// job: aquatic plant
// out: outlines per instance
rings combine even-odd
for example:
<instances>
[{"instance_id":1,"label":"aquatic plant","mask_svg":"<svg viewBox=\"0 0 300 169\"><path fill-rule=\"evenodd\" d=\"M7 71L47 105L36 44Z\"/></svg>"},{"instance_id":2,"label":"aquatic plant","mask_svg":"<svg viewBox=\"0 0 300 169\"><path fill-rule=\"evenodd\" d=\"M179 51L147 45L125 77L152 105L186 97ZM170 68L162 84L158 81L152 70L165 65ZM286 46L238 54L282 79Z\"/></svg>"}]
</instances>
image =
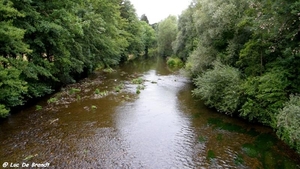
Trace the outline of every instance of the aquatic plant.
<instances>
[{"instance_id":1,"label":"aquatic plant","mask_svg":"<svg viewBox=\"0 0 300 169\"><path fill-rule=\"evenodd\" d=\"M216 158L215 153L214 154L213 150L209 150L207 154L207 159L211 160L212 159Z\"/></svg>"},{"instance_id":2,"label":"aquatic plant","mask_svg":"<svg viewBox=\"0 0 300 169\"><path fill-rule=\"evenodd\" d=\"M143 85L138 85L137 88L137 90L144 90L145 88L145 86Z\"/></svg>"},{"instance_id":3,"label":"aquatic plant","mask_svg":"<svg viewBox=\"0 0 300 169\"><path fill-rule=\"evenodd\" d=\"M143 79L139 77L140 78L133 79L132 82L134 84L142 84L143 83Z\"/></svg>"},{"instance_id":4,"label":"aquatic plant","mask_svg":"<svg viewBox=\"0 0 300 169\"><path fill-rule=\"evenodd\" d=\"M240 165L244 163L244 160L242 155L240 154L239 154L235 157L234 158L234 162L236 165Z\"/></svg>"},{"instance_id":5,"label":"aquatic plant","mask_svg":"<svg viewBox=\"0 0 300 169\"><path fill-rule=\"evenodd\" d=\"M119 92L126 86L122 83L120 84L114 88L114 91L117 92Z\"/></svg>"},{"instance_id":6,"label":"aquatic plant","mask_svg":"<svg viewBox=\"0 0 300 169\"><path fill-rule=\"evenodd\" d=\"M222 134L218 134L217 137L217 141L222 141L223 139L223 135Z\"/></svg>"},{"instance_id":7,"label":"aquatic plant","mask_svg":"<svg viewBox=\"0 0 300 169\"><path fill-rule=\"evenodd\" d=\"M136 94L140 94L141 93L139 89L137 89L136 92Z\"/></svg>"},{"instance_id":8,"label":"aquatic plant","mask_svg":"<svg viewBox=\"0 0 300 169\"><path fill-rule=\"evenodd\" d=\"M201 143L203 143L207 141L207 137L201 135L198 137L198 141Z\"/></svg>"}]
</instances>

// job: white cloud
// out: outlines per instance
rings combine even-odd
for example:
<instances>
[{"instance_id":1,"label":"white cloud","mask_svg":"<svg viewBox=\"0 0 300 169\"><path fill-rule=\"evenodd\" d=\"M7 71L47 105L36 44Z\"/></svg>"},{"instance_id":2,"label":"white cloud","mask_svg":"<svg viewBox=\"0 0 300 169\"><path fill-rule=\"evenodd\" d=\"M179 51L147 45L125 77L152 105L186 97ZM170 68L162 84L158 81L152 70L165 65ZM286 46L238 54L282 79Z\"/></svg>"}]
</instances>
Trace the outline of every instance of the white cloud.
<instances>
[{"instance_id":1,"label":"white cloud","mask_svg":"<svg viewBox=\"0 0 300 169\"><path fill-rule=\"evenodd\" d=\"M180 15L183 10L186 9L191 2L191 0L130 0L131 2L134 6L139 17L143 14L146 14L150 23L155 23L160 21L164 19L170 15L174 15L176 16Z\"/></svg>"}]
</instances>

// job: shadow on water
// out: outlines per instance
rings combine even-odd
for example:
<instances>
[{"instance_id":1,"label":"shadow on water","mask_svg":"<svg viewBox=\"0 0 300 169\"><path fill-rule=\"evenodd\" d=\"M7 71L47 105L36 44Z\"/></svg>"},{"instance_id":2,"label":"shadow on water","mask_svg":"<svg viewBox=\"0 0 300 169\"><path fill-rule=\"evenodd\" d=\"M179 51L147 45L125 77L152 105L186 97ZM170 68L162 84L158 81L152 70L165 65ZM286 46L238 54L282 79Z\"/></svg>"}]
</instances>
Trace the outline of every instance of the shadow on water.
<instances>
[{"instance_id":1,"label":"shadow on water","mask_svg":"<svg viewBox=\"0 0 300 169\"><path fill-rule=\"evenodd\" d=\"M50 97L40 101L37 106L29 107L1 122L0 127L0 160L1 166L4 162L21 163L50 163L50 168L288 168L299 168L300 162L297 154L276 138L271 129L255 124L251 124L237 118L232 118L218 113L208 108L200 101L194 99L191 95L192 86L190 81L177 72L171 72L166 66L164 59L160 58L154 58L147 60L131 62L117 68L112 73L97 72L76 84L69 85Z\"/></svg>"}]
</instances>

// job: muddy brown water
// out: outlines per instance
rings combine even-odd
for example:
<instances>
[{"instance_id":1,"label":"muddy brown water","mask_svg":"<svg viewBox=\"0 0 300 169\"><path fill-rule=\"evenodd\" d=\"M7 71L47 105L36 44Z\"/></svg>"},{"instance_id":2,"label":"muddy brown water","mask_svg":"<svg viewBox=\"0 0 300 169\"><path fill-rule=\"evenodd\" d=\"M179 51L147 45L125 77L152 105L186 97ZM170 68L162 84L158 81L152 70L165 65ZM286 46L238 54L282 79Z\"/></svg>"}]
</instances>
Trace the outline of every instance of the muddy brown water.
<instances>
[{"instance_id":1,"label":"muddy brown water","mask_svg":"<svg viewBox=\"0 0 300 169\"><path fill-rule=\"evenodd\" d=\"M257 124L252 124L240 119L226 116L206 107L201 101L192 97L191 92L193 88L191 81L176 71L169 70L162 58L131 62L120 67L111 72L96 72L88 78L64 88L59 92L38 102L36 106L30 107L9 117L0 124L0 163L1 167L9 168L11 166L21 167L27 163L27 168L34 168L36 164L44 165L49 168L132 168L166 169L177 168L265 168L300 168L299 155L278 140L271 129Z\"/></svg>"}]
</instances>

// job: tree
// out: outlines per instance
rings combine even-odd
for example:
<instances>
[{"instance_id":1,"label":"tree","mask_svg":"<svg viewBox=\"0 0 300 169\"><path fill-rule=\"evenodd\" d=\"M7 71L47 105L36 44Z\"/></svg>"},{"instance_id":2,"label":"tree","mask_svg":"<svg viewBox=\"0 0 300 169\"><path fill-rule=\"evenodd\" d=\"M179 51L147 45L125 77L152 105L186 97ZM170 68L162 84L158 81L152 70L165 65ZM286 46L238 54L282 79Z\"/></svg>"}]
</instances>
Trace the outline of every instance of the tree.
<instances>
[{"instance_id":1,"label":"tree","mask_svg":"<svg viewBox=\"0 0 300 169\"><path fill-rule=\"evenodd\" d=\"M171 15L165 19L158 24L157 33L157 37L158 51L159 55L164 56L170 56L173 54L172 45L173 41L176 39L177 31L177 19L175 16L171 16Z\"/></svg>"},{"instance_id":2,"label":"tree","mask_svg":"<svg viewBox=\"0 0 300 169\"><path fill-rule=\"evenodd\" d=\"M195 50L198 44L198 42L199 38L197 34L195 25L193 15L196 12L197 8L195 5L191 4L188 9L182 12L183 13L179 16L178 25L178 32L175 40L172 47L175 54L184 61L186 61L188 57L189 57L193 50Z\"/></svg>"},{"instance_id":3,"label":"tree","mask_svg":"<svg viewBox=\"0 0 300 169\"><path fill-rule=\"evenodd\" d=\"M144 14L143 14L140 19L142 21L147 22L145 23L149 24L149 21L146 15Z\"/></svg>"},{"instance_id":4,"label":"tree","mask_svg":"<svg viewBox=\"0 0 300 169\"><path fill-rule=\"evenodd\" d=\"M121 11L121 17L126 21L123 28L125 35L125 37L129 44L127 48L125 50L123 54L123 55L126 59L128 55L132 54L136 56L140 54L140 53L144 51L144 46L142 40L142 28L141 23L138 18L135 11L134 7L129 0L123 0L121 4L120 13Z\"/></svg>"},{"instance_id":5,"label":"tree","mask_svg":"<svg viewBox=\"0 0 300 169\"><path fill-rule=\"evenodd\" d=\"M142 28L142 39L144 46L145 56L149 56L148 55L149 48L155 47L156 37L155 31L150 25L143 21L141 22Z\"/></svg>"},{"instance_id":6,"label":"tree","mask_svg":"<svg viewBox=\"0 0 300 169\"><path fill-rule=\"evenodd\" d=\"M14 5L12 1L5 1L1 0L0 3L0 14L1 12L0 21L0 45L1 43L0 50L0 56L7 57L14 57L14 58L30 52L29 47L26 43L24 43L23 39L25 32L25 30L20 28L16 26L13 22L16 18L20 18L25 16L21 12L14 8L13 5Z\"/></svg>"}]
</instances>

